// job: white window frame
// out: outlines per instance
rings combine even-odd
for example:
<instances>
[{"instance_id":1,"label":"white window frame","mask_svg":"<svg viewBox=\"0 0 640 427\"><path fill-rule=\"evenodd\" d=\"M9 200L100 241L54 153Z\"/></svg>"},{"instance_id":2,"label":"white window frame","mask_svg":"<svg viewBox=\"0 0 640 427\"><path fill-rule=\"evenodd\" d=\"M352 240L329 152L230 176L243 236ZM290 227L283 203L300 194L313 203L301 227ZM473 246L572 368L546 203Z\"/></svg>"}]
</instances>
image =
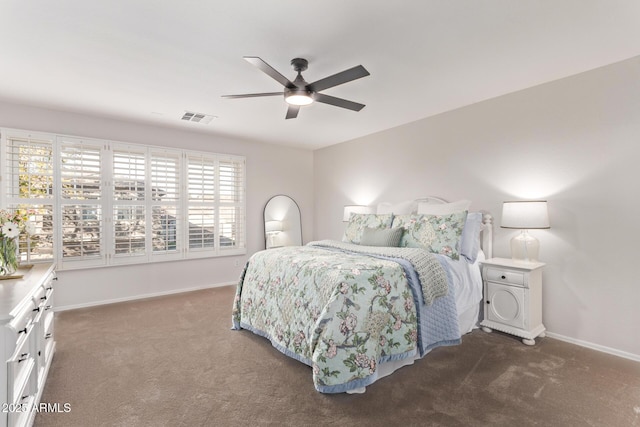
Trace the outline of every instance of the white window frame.
<instances>
[{"instance_id":1,"label":"white window frame","mask_svg":"<svg viewBox=\"0 0 640 427\"><path fill-rule=\"evenodd\" d=\"M66 270L128 264L136 264L174 260L241 255L246 254L246 159L242 156L229 155L149 145L137 144L21 130L2 128L0 132L0 177L7 181L2 187L0 202L2 207L14 206L20 203L35 205L34 199L22 200L17 197L12 197L9 191L11 183L7 168L7 141L11 138L30 138L52 141L53 146L54 180L52 201L54 230L53 229L54 251L53 260L42 260L42 262L55 262L59 270ZM215 218L214 245L210 248L194 250L189 248L188 193L188 156L201 156L214 161L215 167L214 200L206 206L213 206L215 210ZM63 141L82 141L92 146L100 146L101 190L99 200L92 199L75 203L71 200L62 198L61 163L61 149ZM153 198L152 177L151 167L154 156L162 157L163 153L179 160L177 199L164 204L176 207L176 250L153 250L153 207L163 205ZM100 255L95 257L63 258L61 209L65 206L76 205L99 205L102 210L102 221L100 229ZM144 200L132 201L116 200L114 194L114 151L130 150L145 156L145 169ZM231 161L238 165L242 183L237 187L238 197L235 204L240 216L237 221L236 245L230 247L220 246L220 207L230 205L220 200L219 161L227 162ZM115 254L115 241L114 206L144 206L145 218L145 249L143 254L132 256Z\"/></svg>"}]
</instances>

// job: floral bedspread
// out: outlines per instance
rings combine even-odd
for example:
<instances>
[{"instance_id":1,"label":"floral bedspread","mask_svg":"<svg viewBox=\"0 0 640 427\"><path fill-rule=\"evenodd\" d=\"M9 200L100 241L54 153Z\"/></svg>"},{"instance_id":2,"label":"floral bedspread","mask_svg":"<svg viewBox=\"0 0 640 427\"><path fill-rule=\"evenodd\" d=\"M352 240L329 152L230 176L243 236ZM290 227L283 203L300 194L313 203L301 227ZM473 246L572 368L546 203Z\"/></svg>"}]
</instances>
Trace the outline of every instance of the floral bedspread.
<instances>
[{"instance_id":1,"label":"floral bedspread","mask_svg":"<svg viewBox=\"0 0 640 427\"><path fill-rule=\"evenodd\" d=\"M258 252L248 262L238 285L232 314L233 329L247 329L268 338L278 350L312 367L315 389L325 393L338 393L368 385L377 379L377 368L379 363L423 354L428 349L441 345L459 344L455 306L452 295L439 298L430 307L423 302L419 276L409 261L354 253L345 248L314 246L307 245L302 247L287 247ZM353 245L355 250L361 250L361 246Z\"/></svg>"}]
</instances>

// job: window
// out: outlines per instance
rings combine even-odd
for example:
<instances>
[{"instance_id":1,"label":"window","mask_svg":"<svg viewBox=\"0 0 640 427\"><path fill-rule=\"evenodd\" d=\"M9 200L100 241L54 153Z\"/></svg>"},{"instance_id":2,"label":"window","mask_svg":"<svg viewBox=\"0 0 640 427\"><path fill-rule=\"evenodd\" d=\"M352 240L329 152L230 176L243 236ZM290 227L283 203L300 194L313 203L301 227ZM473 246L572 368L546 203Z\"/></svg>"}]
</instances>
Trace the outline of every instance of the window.
<instances>
[{"instance_id":1,"label":"window","mask_svg":"<svg viewBox=\"0 0 640 427\"><path fill-rule=\"evenodd\" d=\"M5 169L6 185L3 189L6 199L2 206L7 206L11 209L27 210L29 214L29 219L35 226L35 233L27 239L25 235L20 235L19 248L22 261L31 262L52 260L54 255L54 201L53 140L52 136L25 133L7 140L4 146L6 155Z\"/></svg>"},{"instance_id":2,"label":"window","mask_svg":"<svg viewBox=\"0 0 640 427\"><path fill-rule=\"evenodd\" d=\"M231 159L222 159L219 163L219 186L220 198L219 207L220 211L219 218L219 225L220 245L227 248L236 248L238 243L244 241L244 227L238 227L237 223L245 223L244 212L244 162Z\"/></svg>"},{"instance_id":3,"label":"window","mask_svg":"<svg viewBox=\"0 0 640 427\"><path fill-rule=\"evenodd\" d=\"M74 265L85 266L103 265L106 258L104 213L105 209L105 199L103 195L103 144L98 141L66 137L57 137L59 157L57 164L59 172L60 190L58 196L58 213L61 225L59 250L58 255L60 268L70 267ZM54 193L57 186L54 181Z\"/></svg>"},{"instance_id":4,"label":"window","mask_svg":"<svg viewBox=\"0 0 640 427\"><path fill-rule=\"evenodd\" d=\"M151 227L152 249L155 256L180 254L183 249L182 236L183 216L181 206L181 170L181 156L179 152L165 151L156 151L151 151L151 204Z\"/></svg>"},{"instance_id":5,"label":"window","mask_svg":"<svg viewBox=\"0 0 640 427\"><path fill-rule=\"evenodd\" d=\"M216 163L214 158L189 152L187 156L187 219L189 223L188 232L188 250L195 253L215 246L216 214L216 196L215 191Z\"/></svg>"},{"instance_id":6,"label":"window","mask_svg":"<svg viewBox=\"0 0 640 427\"><path fill-rule=\"evenodd\" d=\"M11 130L2 130L2 175L6 177L3 204L13 209L26 209L37 231L29 237L20 236L20 255L23 262L55 260L59 269L64 269L241 254L246 253L245 234L245 161L242 157L63 136L40 134Z\"/></svg>"},{"instance_id":7,"label":"window","mask_svg":"<svg viewBox=\"0 0 640 427\"><path fill-rule=\"evenodd\" d=\"M146 257L149 251L146 240L147 231L146 210L147 191L152 189L152 185L146 185L147 167L146 153L143 147L137 147L118 145L113 145L112 156L112 179L111 198L113 203L111 220L112 224L110 232L113 245L113 252L114 262L123 263L135 263L139 257Z\"/></svg>"}]
</instances>

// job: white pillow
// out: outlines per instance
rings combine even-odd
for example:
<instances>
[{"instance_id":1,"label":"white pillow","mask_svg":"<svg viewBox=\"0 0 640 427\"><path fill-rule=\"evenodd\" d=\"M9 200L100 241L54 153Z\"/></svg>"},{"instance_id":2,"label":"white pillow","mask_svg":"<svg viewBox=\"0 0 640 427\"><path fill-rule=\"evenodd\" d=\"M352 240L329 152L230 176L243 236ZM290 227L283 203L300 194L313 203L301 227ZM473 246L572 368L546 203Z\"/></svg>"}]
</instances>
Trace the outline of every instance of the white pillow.
<instances>
[{"instance_id":1,"label":"white pillow","mask_svg":"<svg viewBox=\"0 0 640 427\"><path fill-rule=\"evenodd\" d=\"M418 205L418 214L441 215L447 215L463 211L468 211L472 201L466 200L461 200L456 202L448 203L441 203L441 204L421 202Z\"/></svg>"},{"instance_id":2,"label":"white pillow","mask_svg":"<svg viewBox=\"0 0 640 427\"><path fill-rule=\"evenodd\" d=\"M377 205L377 214L390 214L401 215L414 213L417 209L417 205L416 201L412 200L408 200L394 204L387 202L382 202Z\"/></svg>"},{"instance_id":3,"label":"white pillow","mask_svg":"<svg viewBox=\"0 0 640 427\"><path fill-rule=\"evenodd\" d=\"M482 229L483 215L481 212L469 212L467 216L460 243L460 255L466 258L471 263L475 263L477 259L481 244L480 241L480 233Z\"/></svg>"}]
</instances>

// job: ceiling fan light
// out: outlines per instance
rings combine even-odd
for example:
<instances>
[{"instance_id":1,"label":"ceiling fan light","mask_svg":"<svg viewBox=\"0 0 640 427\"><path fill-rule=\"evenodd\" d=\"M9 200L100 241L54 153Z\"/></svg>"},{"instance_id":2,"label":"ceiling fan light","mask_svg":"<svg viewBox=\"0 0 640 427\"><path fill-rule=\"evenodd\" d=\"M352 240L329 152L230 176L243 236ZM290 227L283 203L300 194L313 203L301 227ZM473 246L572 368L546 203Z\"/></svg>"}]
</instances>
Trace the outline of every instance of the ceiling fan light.
<instances>
[{"instance_id":1,"label":"ceiling fan light","mask_svg":"<svg viewBox=\"0 0 640 427\"><path fill-rule=\"evenodd\" d=\"M308 105L314 102L313 98L309 92L304 90L297 91L293 91L285 94L285 100L288 104L292 105L301 106Z\"/></svg>"}]
</instances>

